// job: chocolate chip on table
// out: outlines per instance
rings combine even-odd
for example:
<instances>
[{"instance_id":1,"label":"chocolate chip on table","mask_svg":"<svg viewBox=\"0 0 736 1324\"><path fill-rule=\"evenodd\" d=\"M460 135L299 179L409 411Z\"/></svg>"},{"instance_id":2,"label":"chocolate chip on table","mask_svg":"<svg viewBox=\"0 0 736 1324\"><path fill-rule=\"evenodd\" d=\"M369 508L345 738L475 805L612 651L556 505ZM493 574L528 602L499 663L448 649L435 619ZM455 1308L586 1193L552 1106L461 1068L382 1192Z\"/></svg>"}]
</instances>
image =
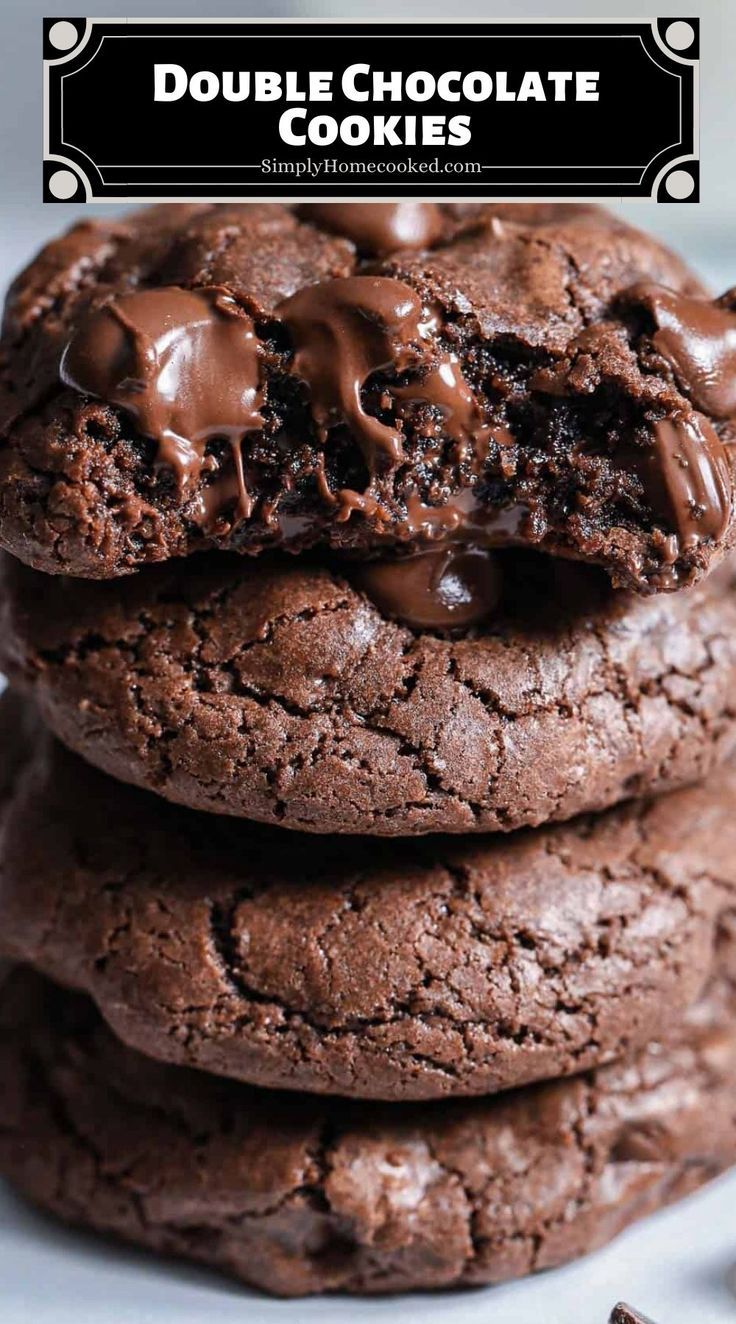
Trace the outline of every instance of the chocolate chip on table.
<instances>
[{"instance_id":1,"label":"chocolate chip on table","mask_svg":"<svg viewBox=\"0 0 736 1324\"><path fill-rule=\"evenodd\" d=\"M619 1303L614 1308L611 1314L609 1324L655 1324L652 1320L624 1303Z\"/></svg>"}]
</instances>

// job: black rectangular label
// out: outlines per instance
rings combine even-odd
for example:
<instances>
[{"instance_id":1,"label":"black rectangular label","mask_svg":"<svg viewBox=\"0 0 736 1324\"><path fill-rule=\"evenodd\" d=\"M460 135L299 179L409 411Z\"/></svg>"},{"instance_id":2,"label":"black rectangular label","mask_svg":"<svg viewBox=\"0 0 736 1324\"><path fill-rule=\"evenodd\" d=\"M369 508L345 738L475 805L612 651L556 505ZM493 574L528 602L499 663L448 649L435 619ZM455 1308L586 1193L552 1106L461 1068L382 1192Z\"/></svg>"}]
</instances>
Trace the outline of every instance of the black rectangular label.
<instances>
[{"instance_id":1,"label":"black rectangular label","mask_svg":"<svg viewBox=\"0 0 736 1324\"><path fill-rule=\"evenodd\" d=\"M45 129L43 194L46 201L356 197L653 198L662 201L698 201L697 79L698 19L420 24L68 18L44 20Z\"/></svg>"}]
</instances>

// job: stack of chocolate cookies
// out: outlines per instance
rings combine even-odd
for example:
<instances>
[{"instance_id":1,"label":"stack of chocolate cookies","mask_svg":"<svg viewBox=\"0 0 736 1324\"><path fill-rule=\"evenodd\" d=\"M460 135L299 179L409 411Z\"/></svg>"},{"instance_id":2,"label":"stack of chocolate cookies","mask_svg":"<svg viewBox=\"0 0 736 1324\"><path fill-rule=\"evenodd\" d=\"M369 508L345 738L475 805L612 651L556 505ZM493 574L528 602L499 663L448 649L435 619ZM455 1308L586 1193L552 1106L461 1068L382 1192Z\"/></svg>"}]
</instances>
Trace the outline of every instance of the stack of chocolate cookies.
<instances>
[{"instance_id":1,"label":"stack of chocolate cookies","mask_svg":"<svg viewBox=\"0 0 736 1324\"><path fill-rule=\"evenodd\" d=\"M124 221L82 223L43 251L10 289L0 359L0 663L12 686L1 707L0 955L13 965L0 992L0 1171L37 1203L66 1219L219 1267L273 1293L379 1292L499 1281L560 1263L603 1243L633 1219L692 1189L736 1160L736 572L727 554L735 536L736 294L712 302L683 264L657 243L593 207L327 204L152 207Z\"/></svg>"}]
</instances>

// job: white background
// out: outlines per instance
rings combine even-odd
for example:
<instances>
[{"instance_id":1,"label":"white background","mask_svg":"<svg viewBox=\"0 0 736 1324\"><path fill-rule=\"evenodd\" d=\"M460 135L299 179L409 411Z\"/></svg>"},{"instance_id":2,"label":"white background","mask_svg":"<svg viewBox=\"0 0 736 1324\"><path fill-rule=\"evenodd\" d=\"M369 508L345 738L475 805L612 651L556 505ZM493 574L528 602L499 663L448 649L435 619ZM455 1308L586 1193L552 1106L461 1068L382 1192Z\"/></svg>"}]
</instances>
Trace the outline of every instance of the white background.
<instances>
[{"instance_id":1,"label":"white background","mask_svg":"<svg viewBox=\"0 0 736 1324\"><path fill-rule=\"evenodd\" d=\"M59 1229L0 1191L0 1322L7 1324L199 1324L215 1314L220 1322L249 1320L249 1324L353 1324L380 1324L395 1319L410 1324L604 1324L614 1300L626 1297L660 1324L732 1324L736 1317L736 1175L626 1234L610 1248L567 1269L527 1282L487 1291L364 1302L339 1300L281 1303L255 1297L227 1281ZM660 206L633 203L621 208L630 219L654 231L681 250L717 290L736 283L736 0L668 0L645 8L618 0L481 0L449 9L445 0L404 0L399 14L387 4L369 8L371 18L525 17L574 16L700 15L702 21L701 204ZM41 175L40 17L80 11L63 0L0 0L0 50L4 55L0 88L0 291L17 268L43 240L86 209L40 203ZM211 5L184 0L96 0L87 10L95 15L254 16L365 17L365 4L312 2L241 4L218 0ZM126 113L123 106L105 108L108 113Z\"/></svg>"}]
</instances>

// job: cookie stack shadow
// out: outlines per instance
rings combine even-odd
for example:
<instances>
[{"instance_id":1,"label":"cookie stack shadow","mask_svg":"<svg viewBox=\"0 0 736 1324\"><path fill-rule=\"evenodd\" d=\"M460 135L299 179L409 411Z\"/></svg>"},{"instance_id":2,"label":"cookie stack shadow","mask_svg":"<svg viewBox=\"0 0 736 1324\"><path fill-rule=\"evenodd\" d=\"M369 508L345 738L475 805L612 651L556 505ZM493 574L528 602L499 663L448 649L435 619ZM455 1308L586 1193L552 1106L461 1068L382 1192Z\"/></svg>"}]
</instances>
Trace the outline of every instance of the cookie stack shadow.
<instances>
[{"instance_id":1,"label":"cookie stack shadow","mask_svg":"<svg viewBox=\"0 0 736 1324\"><path fill-rule=\"evenodd\" d=\"M13 419L14 457L0 474L0 666L11 686L0 702L0 957L12 964L0 992L0 1171L27 1197L65 1220L216 1267L270 1293L387 1292L500 1282L563 1263L605 1243L631 1222L694 1189L736 1160L736 590L728 556L683 591L647 593L612 586L603 568L520 546L494 549L443 542L403 558L362 559L340 544L236 556L236 538L157 546L148 566L133 533L127 561L119 550L121 495L103 475L92 520L88 492L96 480L80 458L112 424L91 390L78 394L78 454L52 499L43 484L72 405L40 403L46 450ZM157 299L186 284L240 291L248 269L248 209L226 210L221 251L212 242L212 208L130 222L127 238L91 230L53 250L13 296L34 306L54 346L89 312L78 300L89 269L114 292L155 235ZM144 497L171 533L173 497L145 449L115 435L123 493L141 503L140 464L154 486ZM291 252L293 226L349 251L349 222L340 217L268 219L266 253ZM504 209L481 244L554 221ZM320 264L309 246L301 259L315 281L366 280L342 271L331 248ZM438 217L415 245L440 242L441 225L470 225L461 208ZM31 358L24 342L8 354L22 384ZM232 471L218 496L232 516ZM125 334L137 309L126 285ZM429 398L436 429L449 417ZM343 309L340 336L358 335Z\"/></svg>"}]
</instances>

